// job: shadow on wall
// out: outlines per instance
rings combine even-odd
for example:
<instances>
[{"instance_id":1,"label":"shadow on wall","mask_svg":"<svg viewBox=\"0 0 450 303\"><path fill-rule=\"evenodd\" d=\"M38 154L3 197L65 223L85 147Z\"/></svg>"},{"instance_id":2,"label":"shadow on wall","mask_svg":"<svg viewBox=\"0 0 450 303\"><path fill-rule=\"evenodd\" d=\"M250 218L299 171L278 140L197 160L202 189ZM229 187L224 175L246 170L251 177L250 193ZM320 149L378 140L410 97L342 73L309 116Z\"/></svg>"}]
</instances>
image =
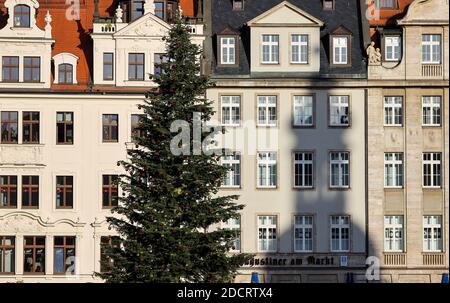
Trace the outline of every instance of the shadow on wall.
<instances>
[{"instance_id":1,"label":"shadow on wall","mask_svg":"<svg viewBox=\"0 0 450 303\"><path fill-rule=\"evenodd\" d=\"M280 129L290 130L290 134L279 138L278 174L285 174L278 177L278 189L272 191L257 191L255 200L246 203L260 203L258 211L264 212L266 202L268 209L279 209L277 221L277 253L257 253L254 262L263 260L265 265L245 267L251 271L259 273L259 282L302 283L327 283L366 282L365 274L366 268L365 263L370 244L366 237L367 198L366 194L367 180L366 172L365 115L365 89L332 88L338 86L330 82L330 88L314 89L316 82L308 88L291 88L292 92L298 90L298 95L313 96L313 121L310 127L296 127L292 126L293 112L285 102L284 108L280 108L281 122ZM295 177L294 159L305 160L313 159L313 177ZM349 116L343 108L329 107L330 96L348 96ZM330 121L345 123L348 119L348 126L332 126ZM349 176L345 176L345 159L349 159ZM306 169L298 164L297 173ZM302 184L311 188L295 188ZM270 203L278 203L277 207L270 206ZM292 119L287 119L286 110ZM342 188L332 188L337 185Z\"/></svg>"}]
</instances>

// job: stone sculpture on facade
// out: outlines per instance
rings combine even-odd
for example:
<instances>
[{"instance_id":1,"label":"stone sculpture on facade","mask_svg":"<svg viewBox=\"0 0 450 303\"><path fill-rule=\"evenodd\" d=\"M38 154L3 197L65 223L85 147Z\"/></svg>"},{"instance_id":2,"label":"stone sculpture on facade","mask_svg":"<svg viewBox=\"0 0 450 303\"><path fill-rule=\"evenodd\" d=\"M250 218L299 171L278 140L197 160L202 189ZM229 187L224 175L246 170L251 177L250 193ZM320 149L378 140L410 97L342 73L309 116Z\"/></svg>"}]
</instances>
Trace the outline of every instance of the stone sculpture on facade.
<instances>
[{"instance_id":1,"label":"stone sculpture on facade","mask_svg":"<svg viewBox=\"0 0 450 303\"><path fill-rule=\"evenodd\" d=\"M366 51L369 61L369 65L380 65L381 63L381 53L379 48L375 48L375 42L372 41L370 45L367 47Z\"/></svg>"}]
</instances>

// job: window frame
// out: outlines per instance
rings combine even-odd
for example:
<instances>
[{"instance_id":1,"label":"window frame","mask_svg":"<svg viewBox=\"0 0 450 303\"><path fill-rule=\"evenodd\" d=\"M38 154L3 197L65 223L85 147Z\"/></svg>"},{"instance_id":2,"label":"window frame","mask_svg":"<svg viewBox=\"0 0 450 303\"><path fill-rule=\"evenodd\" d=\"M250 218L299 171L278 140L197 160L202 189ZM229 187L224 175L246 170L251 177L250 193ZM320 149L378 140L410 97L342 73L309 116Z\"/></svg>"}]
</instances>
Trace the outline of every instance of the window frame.
<instances>
[{"instance_id":1,"label":"window frame","mask_svg":"<svg viewBox=\"0 0 450 303\"><path fill-rule=\"evenodd\" d=\"M0 259L1 257L0 264L0 275L14 275L16 270L16 240L15 236L1 235L0 236ZM7 264L6 260L7 252L10 251L10 261L9 265L12 270L10 271L5 271L5 269ZM5 240L10 240L11 244L7 245Z\"/></svg>"},{"instance_id":2,"label":"window frame","mask_svg":"<svg viewBox=\"0 0 450 303\"><path fill-rule=\"evenodd\" d=\"M292 152L293 174L293 189L306 190L310 190L315 188L315 153L314 151L306 150L295 150ZM303 185L297 185L296 183L297 177L296 179L297 174L296 172L297 164L301 165L303 168L303 176L302 174L301 178L303 181ZM305 185L306 176L305 175L305 169L306 165L311 165L311 185ZM296 160L296 155L298 154L302 154L302 160ZM305 160L305 156L306 154L310 154L311 156L311 160Z\"/></svg>"},{"instance_id":3,"label":"window frame","mask_svg":"<svg viewBox=\"0 0 450 303\"><path fill-rule=\"evenodd\" d=\"M383 10L398 10L399 8L398 1L396 0L372 0L374 1L374 5L376 9ZM387 6L387 1L392 1L392 6ZM380 2L384 4L384 6L381 6Z\"/></svg>"},{"instance_id":4,"label":"window frame","mask_svg":"<svg viewBox=\"0 0 450 303\"><path fill-rule=\"evenodd\" d=\"M120 242L120 237L116 236L101 236L100 239L100 272L102 273L106 273L111 271L111 269L113 265L113 261L112 259L107 257L105 253L105 248L103 246L108 245L113 248L118 247L120 247ZM102 267L105 266L102 262L107 261L110 265L107 267L111 267L110 269ZM115 241L119 242L119 243L114 243ZM104 260L104 258L107 258L108 260Z\"/></svg>"},{"instance_id":5,"label":"window frame","mask_svg":"<svg viewBox=\"0 0 450 303\"><path fill-rule=\"evenodd\" d=\"M103 80L106 81L114 81L114 53L110 52L104 52L103 55ZM111 76L109 77L107 77L105 71L105 67L109 67L110 66L111 68ZM111 60L110 61L106 61L105 56L111 56Z\"/></svg>"},{"instance_id":6,"label":"window frame","mask_svg":"<svg viewBox=\"0 0 450 303\"><path fill-rule=\"evenodd\" d=\"M232 152L234 153L224 155L220 158L220 162L222 166L227 166L231 168L227 172L225 178L231 179L230 184L226 185L224 181L222 181L221 186L221 188L227 189L228 188L235 189L239 189L242 185L241 180L242 182L242 157L240 153L241 152ZM237 164L239 168L239 172L237 173L236 172L232 170L234 164L235 165ZM232 159L224 159L225 155L227 157L235 157ZM238 179L235 178L237 174ZM238 184L236 186L236 180ZM235 158L238 157L238 159Z\"/></svg>"},{"instance_id":7,"label":"window frame","mask_svg":"<svg viewBox=\"0 0 450 303\"><path fill-rule=\"evenodd\" d=\"M232 3L232 11L243 11L244 9L245 1L243 0L233 0ZM241 3L241 6L239 7L235 6L235 3Z\"/></svg>"},{"instance_id":8,"label":"window frame","mask_svg":"<svg viewBox=\"0 0 450 303\"><path fill-rule=\"evenodd\" d=\"M330 251L333 252L350 252L351 250L351 240L352 236L351 225L351 216L349 215L339 215L335 214L337 215L331 215L330 218ZM339 236L338 241L339 245L339 249L333 249L333 228L335 228L339 230ZM347 228L348 230L348 249L342 249L344 239L342 236L342 230L344 229ZM343 223L341 223L341 219L344 219L342 218L347 218L348 222L347 224ZM339 223L337 224L333 223L333 218L336 218L337 216Z\"/></svg>"},{"instance_id":9,"label":"window frame","mask_svg":"<svg viewBox=\"0 0 450 303\"><path fill-rule=\"evenodd\" d=\"M119 175L107 174L103 174L102 177L102 209L111 209L114 207L118 206L119 191L119 187L117 182L119 181ZM107 193L109 198L105 202L105 198L104 194ZM105 184L105 177L108 178L108 183Z\"/></svg>"},{"instance_id":10,"label":"window frame","mask_svg":"<svg viewBox=\"0 0 450 303\"><path fill-rule=\"evenodd\" d=\"M221 35L217 35L218 45L218 51L217 49L218 57L218 66L225 67L237 67L239 62L238 49L239 36L237 35L233 35L219 34ZM229 59L226 63L223 60L223 54L224 48L228 50L227 55L228 60L230 56L230 50L234 50L234 60L232 63ZM228 43L226 44L228 47L224 47L223 41L223 39L227 39L228 40L233 39L234 43L233 47L228 46L231 45Z\"/></svg>"},{"instance_id":11,"label":"window frame","mask_svg":"<svg viewBox=\"0 0 450 303\"><path fill-rule=\"evenodd\" d=\"M289 63L292 65L308 65L310 60L310 39L308 34L307 34L294 33L289 35L290 37L290 50ZM298 46L298 56L299 60L294 62L293 58L294 54L294 46ZM306 46L306 61L301 60L302 56L302 46ZM293 40L294 36L298 36L298 40L300 41L294 42ZM302 41L301 42L301 37L306 37L306 42Z\"/></svg>"},{"instance_id":12,"label":"window frame","mask_svg":"<svg viewBox=\"0 0 450 303\"><path fill-rule=\"evenodd\" d=\"M23 81L27 83L39 83L41 80L41 57L35 56L25 56L23 59ZM33 80L33 74L37 71L38 76L38 80ZM27 75L28 75L27 71L29 71L30 79L28 79ZM29 64L27 63L27 59L31 60L30 61Z\"/></svg>"},{"instance_id":13,"label":"window frame","mask_svg":"<svg viewBox=\"0 0 450 303\"><path fill-rule=\"evenodd\" d=\"M384 61L391 62L397 62L401 60L402 56L402 36L398 34L396 35L389 34L384 36L384 57L383 55ZM397 37L398 41L398 52L394 51L396 46L394 44L390 44L388 43L388 39L392 39ZM388 57L388 53L389 53L387 49L389 47L393 48L392 49L392 57L390 58ZM396 54L398 54L398 58L394 58Z\"/></svg>"},{"instance_id":14,"label":"window frame","mask_svg":"<svg viewBox=\"0 0 450 303\"><path fill-rule=\"evenodd\" d=\"M0 129L2 132L0 138L0 143L3 144L18 144L19 138L19 131L20 133L19 124L19 112L17 111L1 111L0 114ZM7 130L6 134L7 134L6 142L3 137L4 133L3 132L4 125ZM16 126L17 132L14 138L13 133L14 125ZM7 119L6 120L3 118L5 113L7 115ZM15 120L14 118L15 115Z\"/></svg>"},{"instance_id":15,"label":"window frame","mask_svg":"<svg viewBox=\"0 0 450 303\"><path fill-rule=\"evenodd\" d=\"M443 230L443 216L441 215L423 215L422 219L423 239L423 246L422 248L423 252L442 252L444 251ZM430 237L429 240L432 247L431 249L426 249L426 242L425 234L425 230L427 229L431 229ZM440 223L428 223L426 222L426 218L439 218ZM439 230L440 237L436 239L435 235L436 231L434 230ZM438 243L440 245L440 249L436 248Z\"/></svg>"},{"instance_id":16,"label":"window frame","mask_svg":"<svg viewBox=\"0 0 450 303\"><path fill-rule=\"evenodd\" d=\"M313 128L315 127L316 117L315 118L316 112L315 95L311 94L310 95L306 95L292 94L293 109L292 120L292 126L295 128ZM306 97L311 98L311 109L312 113L311 114L312 122L309 124L300 124L296 123L296 109L298 108L302 108L303 118L304 117L306 117L305 110L308 107L304 106L297 106L296 100L298 96L302 98L302 104L305 104L305 99Z\"/></svg>"},{"instance_id":17,"label":"window frame","mask_svg":"<svg viewBox=\"0 0 450 303\"><path fill-rule=\"evenodd\" d=\"M442 153L440 152L423 152L422 155L422 188L441 188L442 186ZM425 174L426 168L425 170L425 165L429 165L429 169L430 175L429 173L430 183L432 185L425 185ZM435 184L435 179L437 175L438 177L439 186ZM439 174L436 174L435 169L435 165L439 167L438 172L439 170ZM430 160L425 160L426 155L430 155ZM434 160L435 156L439 156L439 160Z\"/></svg>"},{"instance_id":18,"label":"window frame","mask_svg":"<svg viewBox=\"0 0 450 303\"><path fill-rule=\"evenodd\" d=\"M224 94L219 96L220 100L220 119L221 126L232 127L239 127L241 126L242 118L242 95L240 94ZM228 108L229 112L229 117L228 121L224 123L224 108ZM233 119L233 109L236 109L234 108L238 108L239 112L239 119L237 120ZM228 104L224 107L224 98L229 98ZM240 103L233 103L233 98L238 98L239 102ZM238 104L237 106L235 105Z\"/></svg>"},{"instance_id":19,"label":"window frame","mask_svg":"<svg viewBox=\"0 0 450 303\"><path fill-rule=\"evenodd\" d=\"M145 53L128 53L128 81L145 81ZM142 65L142 79L138 74L138 67ZM130 67L131 67L134 66L134 74L132 78L130 72ZM141 56L142 56L142 62L137 58ZM131 60L132 57L134 57L134 61Z\"/></svg>"},{"instance_id":20,"label":"window frame","mask_svg":"<svg viewBox=\"0 0 450 303\"><path fill-rule=\"evenodd\" d=\"M11 83L18 83L20 80L20 60L19 56L2 56L2 82ZM17 75L17 79L13 79L12 74L13 76L13 71L14 69ZM7 78L6 81L4 76L5 74L6 69L8 72L8 80ZM16 63L12 63L12 61L17 61L17 65ZM4 63L6 59L8 62Z\"/></svg>"},{"instance_id":21,"label":"window frame","mask_svg":"<svg viewBox=\"0 0 450 303\"><path fill-rule=\"evenodd\" d=\"M130 118L131 126L131 136L130 134L131 142L137 143L136 142L135 138L137 137L139 138L143 137L143 131L140 129L136 129L139 128L141 123L140 120L145 114L131 114ZM137 117L137 122L135 122L134 118Z\"/></svg>"},{"instance_id":22,"label":"window frame","mask_svg":"<svg viewBox=\"0 0 450 303\"><path fill-rule=\"evenodd\" d=\"M257 127L278 127L278 95L272 94L265 95L261 94L256 94L256 123ZM275 108L275 120L271 120L270 109ZM260 117L260 109L264 109L264 122L261 122ZM274 97L276 103L271 103ZM263 104L259 103L263 100Z\"/></svg>"},{"instance_id":23,"label":"window frame","mask_svg":"<svg viewBox=\"0 0 450 303\"><path fill-rule=\"evenodd\" d=\"M404 113L404 100L403 96L384 96L383 99L383 122L385 127L403 127ZM400 123L396 123L396 117L400 117ZM399 104L395 102L399 100L401 100L400 104ZM398 115L398 109L400 109L400 115ZM392 123L387 123L389 119L390 119Z\"/></svg>"},{"instance_id":24,"label":"window frame","mask_svg":"<svg viewBox=\"0 0 450 303\"><path fill-rule=\"evenodd\" d=\"M1 199L1 194L6 192L6 204L0 203L0 209L17 209L18 207L18 176L16 175L0 175L0 180L2 180L3 178L3 182L0 181L0 197ZM15 183L14 181L15 178ZM15 199L15 204L14 202Z\"/></svg>"},{"instance_id":25,"label":"window frame","mask_svg":"<svg viewBox=\"0 0 450 303\"><path fill-rule=\"evenodd\" d=\"M278 34L261 34L261 57L260 64L265 65L279 65L280 63L280 35ZM269 60L267 61L264 60L264 46L268 46L269 48L268 57L269 55ZM277 46L276 61L273 61L272 58L274 54L272 46ZM265 36L269 37L269 41L264 41ZM277 37L277 41L275 43L273 40L274 37Z\"/></svg>"},{"instance_id":26,"label":"window frame","mask_svg":"<svg viewBox=\"0 0 450 303\"><path fill-rule=\"evenodd\" d=\"M427 34L423 33L422 35L421 46L421 64L428 65L426 64L435 65L441 65L443 60L442 59L442 53L443 55L442 49L443 45L442 40L442 35L433 33ZM439 61L437 61L433 60L433 46L435 46L436 45L440 46L439 47ZM424 60L425 53L424 52L424 46L426 49L427 45L429 48L430 60ZM430 41L425 41L423 40L425 36L430 36ZM439 37L439 41L433 41L433 36L437 36Z\"/></svg>"},{"instance_id":27,"label":"window frame","mask_svg":"<svg viewBox=\"0 0 450 303\"><path fill-rule=\"evenodd\" d=\"M33 274L37 275L39 274L44 275L46 272L46 237L44 236L24 236L23 239L23 263L24 261L23 273L26 275L33 275ZM25 255L26 257L25 250L27 249L31 249L33 257L32 258L32 266L33 270L31 271L26 271L26 262ZM35 269L37 261L36 254L37 256L37 251L39 250L42 249L43 251L42 255L43 257L41 264L42 266L40 271L36 271ZM33 239L33 244L29 245L25 244L28 237ZM36 244L38 238L43 241L44 244Z\"/></svg>"},{"instance_id":28,"label":"window frame","mask_svg":"<svg viewBox=\"0 0 450 303\"><path fill-rule=\"evenodd\" d=\"M329 189L336 190L346 190L350 189L351 179L350 181L351 173L351 165L350 167L351 156L350 151L339 151L331 150L333 151L329 151L328 159L329 163ZM337 185L332 185L333 171L332 167L333 163L338 165L339 179L339 184ZM348 184L346 185L341 184L341 181L345 180L345 175L342 174L343 170L342 168L344 164L348 166ZM339 154L339 159L337 160L333 160L332 161L331 156L335 153ZM346 154L348 155L347 160L343 160L341 154Z\"/></svg>"},{"instance_id":29,"label":"window frame","mask_svg":"<svg viewBox=\"0 0 450 303\"><path fill-rule=\"evenodd\" d=\"M14 14L13 25L14 28L30 28L31 26L31 8L29 5L23 4L18 4L14 6L13 13ZM20 24L16 26L16 20L17 16L19 16ZM24 17L22 16L25 16L25 24L23 24L23 21ZM20 12L15 10L20 7ZM25 12L24 13L23 9L26 8Z\"/></svg>"},{"instance_id":30,"label":"window frame","mask_svg":"<svg viewBox=\"0 0 450 303\"><path fill-rule=\"evenodd\" d=\"M239 215L236 217L231 218L226 221L222 222L222 228L226 230L237 231L238 231L238 234L233 241L233 242L238 244L232 247L229 252L236 253L240 253L242 248L241 227L242 227L241 216L242 215Z\"/></svg>"},{"instance_id":31,"label":"window frame","mask_svg":"<svg viewBox=\"0 0 450 303\"><path fill-rule=\"evenodd\" d=\"M118 143L119 141L119 114L102 114L102 142L105 143ZM113 129L116 128L116 132L117 138L113 138ZM109 118L108 119L107 124L105 124L105 117ZM114 123L114 116L116 119L117 123L115 126ZM107 133L105 133L105 127L108 129Z\"/></svg>"},{"instance_id":32,"label":"window frame","mask_svg":"<svg viewBox=\"0 0 450 303\"><path fill-rule=\"evenodd\" d=\"M40 144L40 112L38 111L23 111L22 114L22 144ZM29 134L27 137L25 133L28 127L29 127ZM37 134L37 140L33 140L34 137L33 134ZM25 114L29 114L29 119L25 119ZM37 115L37 120L33 117L36 113Z\"/></svg>"},{"instance_id":33,"label":"window frame","mask_svg":"<svg viewBox=\"0 0 450 303\"><path fill-rule=\"evenodd\" d=\"M350 95L329 95L328 98L328 127L331 128L350 128L351 126L351 99ZM344 109L342 100L345 96L347 100L347 118L348 122L347 123L343 123L333 124L332 119L333 115L332 114L332 109L333 107L337 107L338 109L338 113L343 107ZM333 106L332 100L334 98L338 98L338 106ZM343 116L337 116L341 119L342 119Z\"/></svg>"},{"instance_id":34,"label":"window frame","mask_svg":"<svg viewBox=\"0 0 450 303\"><path fill-rule=\"evenodd\" d=\"M74 143L74 130L75 132L74 123L74 112L56 112L56 145L73 145ZM64 138L64 142L58 142L58 137L59 139L58 133L59 127L63 127ZM68 125L71 125L72 131L72 141L68 141L67 139L68 137L67 132ZM59 115L62 114L63 120L59 121L58 120L58 115ZM66 117L69 115L71 116L71 120L69 122Z\"/></svg>"},{"instance_id":35,"label":"window frame","mask_svg":"<svg viewBox=\"0 0 450 303\"><path fill-rule=\"evenodd\" d=\"M442 123L442 98L443 97L434 95L435 96L422 96L422 126L425 127L440 127ZM428 123L425 123L427 119L432 122ZM425 101L429 101L429 104L425 105ZM436 105L435 101L437 100L440 102ZM425 113L425 109L429 109L427 113ZM438 114L435 113L435 109L437 109L438 113Z\"/></svg>"},{"instance_id":36,"label":"window frame","mask_svg":"<svg viewBox=\"0 0 450 303\"><path fill-rule=\"evenodd\" d=\"M40 190L39 186L40 184L39 175L22 175L22 184L21 189L22 187L21 207L27 209L39 209L39 200ZM33 201L33 193L36 193L37 201ZM25 197L27 197L28 195L28 203L25 203ZM37 178L37 183L34 182L33 178ZM26 182L25 178L28 178L28 182Z\"/></svg>"},{"instance_id":37,"label":"window frame","mask_svg":"<svg viewBox=\"0 0 450 303\"><path fill-rule=\"evenodd\" d=\"M322 7L324 11L331 11L335 10L335 0L322 0ZM332 2L332 6L333 7L329 8L325 6L325 2Z\"/></svg>"},{"instance_id":38,"label":"window frame","mask_svg":"<svg viewBox=\"0 0 450 303\"><path fill-rule=\"evenodd\" d=\"M384 188L403 188L405 175L404 172L404 152L384 152ZM388 180L387 167L389 167L392 169L390 171L392 175L389 179L393 181L390 186L387 181ZM393 159L385 159L390 155ZM402 179L399 185L399 176ZM401 155L401 159L397 158Z\"/></svg>"},{"instance_id":39,"label":"window frame","mask_svg":"<svg viewBox=\"0 0 450 303\"><path fill-rule=\"evenodd\" d=\"M330 66L335 67L350 67L352 63L351 60L352 54L351 50L352 46L352 42L351 41L352 35L348 34L331 34L330 37ZM335 37L336 39L341 38L346 38L347 43L346 44L346 62L335 62Z\"/></svg>"},{"instance_id":40,"label":"window frame","mask_svg":"<svg viewBox=\"0 0 450 303\"><path fill-rule=\"evenodd\" d=\"M257 222L257 236L256 238L257 242L257 252L264 253L274 253L278 251L278 245L279 238L278 231L279 233L278 226L278 215L274 214L257 214L256 218ZM260 217L265 217L267 222L269 221L269 217L271 217L271 224L265 223L267 224L260 224ZM266 238L261 238L260 232L261 228L266 230ZM262 240L266 240L266 246L265 244L266 249L260 249ZM269 244L269 240L274 242L275 249L268 249L270 245ZM269 238L269 229L272 229L272 234L276 238ZM275 218L276 223L273 225L273 218Z\"/></svg>"},{"instance_id":41,"label":"window frame","mask_svg":"<svg viewBox=\"0 0 450 303\"><path fill-rule=\"evenodd\" d=\"M384 220L383 224L384 236L383 240L384 244L383 251L386 252L405 252L405 223L403 215L384 215L383 220ZM388 217L393 219L396 221L393 223L387 223ZM397 237L397 233L399 230L401 233L401 237ZM389 231L389 235L393 234L393 236L387 237ZM400 247L399 249L395 249L396 245ZM389 249L389 245L394 248ZM401 222L399 221L401 217ZM392 220L388 221L391 222Z\"/></svg>"},{"instance_id":42,"label":"window frame","mask_svg":"<svg viewBox=\"0 0 450 303\"><path fill-rule=\"evenodd\" d=\"M73 257L76 258L76 236L54 236L53 255L53 273L56 275L64 275L68 273L68 269L73 265L73 269L72 275L76 272L76 265L75 258L73 263L67 264L67 258L70 257L67 252L71 249L73 249ZM57 271L57 265L56 250L58 249L62 249L63 251L64 267L64 271ZM63 244L57 244L57 238L62 238L63 242ZM68 238L72 238L74 244L67 244L67 242Z\"/></svg>"},{"instance_id":43,"label":"window frame","mask_svg":"<svg viewBox=\"0 0 450 303\"><path fill-rule=\"evenodd\" d=\"M256 178L256 189L274 189L278 188L278 168L279 170L278 151L257 151L256 156L256 171L257 169ZM270 173L270 167L275 166L275 185L267 185L271 182ZM261 185L259 181L263 179L260 175L260 165L264 165L265 169L265 174L264 178L266 185ZM260 154L265 154L266 159L260 160ZM274 160L270 158L270 154L274 154Z\"/></svg>"},{"instance_id":44,"label":"window frame","mask_svg":"<svg viewBox=\"0 0 450 303\"><path fill-rule=\"evenodd\" d=\"M310 253L314 252L314 239L315 241L314 232L315 232L314 227L314 216L309 214L295 214L293 218L293 251L296 253ZM306 241L310 240L305 238L306 233L305 230L310 229L311 240L311 249L305 249L306 245ZM297 249L296 243L297 239L301 240L304 249ZM301 229L302 231L303 238L298 238L296 237L297 233L296 234L297 229ZM301 223L297 224L297 220L298 216L302 218ZM311 223L310 224L306 223L306 218L310 218L311 219Z\"/></svg>"},{"instance_id":45,"label":"window frame","mask_svg":"<svg viewBox=\"0 0 450 303\"><path fill-rule=\"evenodd\" d=\"M55 178L56 191L55 200L56 209L73 209L74 207L74 177L69 175L56 175ZM61 201L59 206L58 204L58 191L62 193L62 196ZM58 178L63 178L63 183L58 183ZM71 196L71 201L72 199L71 205L68 201L68 196ZM71 182L68 181L71 180Z\"/></svg>"}]
</instances>

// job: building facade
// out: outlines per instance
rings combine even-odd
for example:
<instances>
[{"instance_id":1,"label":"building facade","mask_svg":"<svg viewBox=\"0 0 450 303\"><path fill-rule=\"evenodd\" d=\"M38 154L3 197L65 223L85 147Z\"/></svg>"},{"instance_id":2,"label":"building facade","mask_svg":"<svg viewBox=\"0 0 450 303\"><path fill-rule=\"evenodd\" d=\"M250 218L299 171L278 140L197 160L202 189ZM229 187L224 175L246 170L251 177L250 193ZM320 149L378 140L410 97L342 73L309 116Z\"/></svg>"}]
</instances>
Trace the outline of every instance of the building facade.
<instances>
[{"instance_id":1,"label":"building facade","mask_svg":"<svg viewBox=\"0 0 450 303\"><path fill-rule=\"evenodd\" d=\"M425 1L394 1L393 11L382 14L379 20L371 20L371 35L376 47L380 49L378 60L375 55L368 67L368 161L369 232L367 236L370 240L369 255L378 257L381 265L381 280L388 282L440 282L442 273L448 272L449 260L448 228L449 204L448 178L449 174L449 117L448 67L449 61L448 0L429 0Z\"/></svg>"}]
</instances>

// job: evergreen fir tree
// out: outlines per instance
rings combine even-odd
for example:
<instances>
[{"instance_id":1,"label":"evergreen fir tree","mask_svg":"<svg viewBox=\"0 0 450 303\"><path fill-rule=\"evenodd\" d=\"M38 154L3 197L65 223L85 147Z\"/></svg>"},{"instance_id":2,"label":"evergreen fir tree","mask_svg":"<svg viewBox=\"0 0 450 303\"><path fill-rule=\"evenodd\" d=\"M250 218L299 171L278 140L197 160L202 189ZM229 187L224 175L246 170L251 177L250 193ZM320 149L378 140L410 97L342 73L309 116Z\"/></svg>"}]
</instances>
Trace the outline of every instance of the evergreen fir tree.
<instances>
[{"instance_id":1,"label":"evergreen fir tree","mask_svg":"<svg viewBox=\"0 0 450 303\"><path fill-rule=\"evenodd\" d=\"M147 101L140 106L144 112L139 126L140 136L135 138L137 148L127 150L129 160L117 162L126 170L120 177L119 184L123 191L123 196L119 197L119 205L112 210L117 216L107 218L111 227L119 233L121 246L103 246L106 257L113 264L108 272L97 274L108 282L231 282L238 268L252 256L247 254L228 254L237 232L215 228L220 223L238 215L243 206L236 203L238 196L221 196L217 195L222 180L228 169L219 164L220 156L214 155L175 155L171 152L170 143L176 134L170 132L171 123L176 120L183 120L190 123L192 136L193 112L200 112L202 123L208 122L213 114L212 103L202 97L210 83L208 78L200 74L200 47L192 43L187 27L179 15L165 39L167 61L160 64L164 72L154 80L159 86L157 92L148 92ZM190 140L191 151L194 143ZM103 265L110 265L107 260Z\"/></svg>"}]
</instances>

